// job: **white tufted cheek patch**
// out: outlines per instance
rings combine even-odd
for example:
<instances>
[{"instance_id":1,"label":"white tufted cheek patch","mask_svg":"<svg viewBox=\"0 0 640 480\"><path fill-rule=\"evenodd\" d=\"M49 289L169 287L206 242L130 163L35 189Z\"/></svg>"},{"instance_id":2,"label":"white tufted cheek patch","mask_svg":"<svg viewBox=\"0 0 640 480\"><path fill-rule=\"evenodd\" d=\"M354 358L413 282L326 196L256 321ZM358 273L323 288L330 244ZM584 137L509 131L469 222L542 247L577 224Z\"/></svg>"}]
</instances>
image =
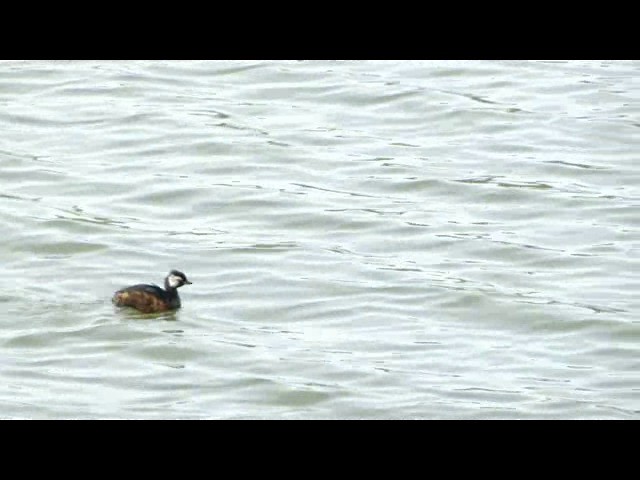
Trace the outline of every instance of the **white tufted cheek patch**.
<instances>
[{"instance_id":1,"label":"white tufted cheek patch","mask_svg":"<svg viewBox=\"0 0 640 480\"><path fill-rule=\"evenodd\" d=\"M183 283L183 279L181 277L171 274L173 275L169 275L168 280L168 284L173 288L175 288Z\"/></svg>"}]
</instances>

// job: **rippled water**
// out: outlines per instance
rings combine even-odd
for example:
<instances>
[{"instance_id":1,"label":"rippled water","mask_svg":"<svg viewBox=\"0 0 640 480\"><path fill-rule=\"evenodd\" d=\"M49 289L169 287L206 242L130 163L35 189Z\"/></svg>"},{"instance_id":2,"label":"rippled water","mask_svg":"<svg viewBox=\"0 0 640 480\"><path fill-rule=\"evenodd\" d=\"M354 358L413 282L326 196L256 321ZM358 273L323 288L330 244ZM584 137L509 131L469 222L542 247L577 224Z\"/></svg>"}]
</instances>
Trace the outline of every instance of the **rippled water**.
<instances>
[{"instance_id":1,"label":"rippled water","mask_svg":"<svg viewBox=\"0 0 640 480\"><path fill-rule=\"evenodd\" d=\"M9 62L0 62L0 276L0 418L640 418L639 291L639 62ZM117 310L109 301L114 290L131 283L160 282L171 267L183 270L194 284L181 289L183 308L176 313L152 316Z\"/></svg>"}]
</instances>

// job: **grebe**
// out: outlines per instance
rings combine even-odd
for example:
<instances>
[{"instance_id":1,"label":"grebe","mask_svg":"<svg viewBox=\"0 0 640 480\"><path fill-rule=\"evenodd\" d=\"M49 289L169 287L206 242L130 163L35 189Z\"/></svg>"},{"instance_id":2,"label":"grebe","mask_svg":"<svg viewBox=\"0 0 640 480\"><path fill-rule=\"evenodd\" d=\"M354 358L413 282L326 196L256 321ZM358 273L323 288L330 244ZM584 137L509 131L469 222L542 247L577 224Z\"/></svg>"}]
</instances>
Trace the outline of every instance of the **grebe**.
<instances>
[{"instance_id":1,"label":"grebe","mask_svg":"<svg viewBox=\"0 0 640 480\"><path fill-rule=\"evenodd\" d=\"M117 306L127 306L132 307L144 313L156 313L180 308L181 304L177 289L186 284L192 284L192 282L188 281L184 273L176 270L171 270L165 279L164 284L164 290L156 285L140 284L127 287L120 290L116 291L112 299L113 303Z\"/></svg>"}]
</instances>

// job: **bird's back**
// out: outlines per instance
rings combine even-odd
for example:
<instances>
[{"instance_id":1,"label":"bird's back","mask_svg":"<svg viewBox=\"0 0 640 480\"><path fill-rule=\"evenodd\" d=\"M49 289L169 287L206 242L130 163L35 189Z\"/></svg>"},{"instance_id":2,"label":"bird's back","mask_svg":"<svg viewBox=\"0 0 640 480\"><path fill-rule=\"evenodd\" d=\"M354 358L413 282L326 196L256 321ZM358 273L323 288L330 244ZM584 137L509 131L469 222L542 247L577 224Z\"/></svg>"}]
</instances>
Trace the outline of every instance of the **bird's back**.
<instances>
[{"instance_id":1,"label":"bird's back","mask_svg":"<svg viewBox=\"0 0 640 480\"><path fill-rule=\"evenodd\" d=\"M115 305L132 307L144 313L151 313L160 312L180 307L179 299L176 294L176 299L169 298L166 291L156 285L138 284L116 291L112 300Z\"/></svg>"}]
</instances>

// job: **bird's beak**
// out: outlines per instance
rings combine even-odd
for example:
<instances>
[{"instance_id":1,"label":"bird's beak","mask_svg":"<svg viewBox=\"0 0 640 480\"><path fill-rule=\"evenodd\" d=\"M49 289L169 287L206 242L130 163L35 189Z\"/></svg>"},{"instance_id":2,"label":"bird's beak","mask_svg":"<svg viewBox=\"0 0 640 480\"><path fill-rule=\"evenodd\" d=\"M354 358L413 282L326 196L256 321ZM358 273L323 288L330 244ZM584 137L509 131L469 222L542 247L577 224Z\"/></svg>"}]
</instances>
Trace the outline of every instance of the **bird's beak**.
<instances>
[{"instance_id":1,"label":"bird's beak","mask_svg":"<svg viewBox=\"0 0 640 480\"><path fill-rule=\"evenodd\" d=\"M185 284L192 284L192 282L187 280L185 280Z\"/></svg>"}]
</instances>

